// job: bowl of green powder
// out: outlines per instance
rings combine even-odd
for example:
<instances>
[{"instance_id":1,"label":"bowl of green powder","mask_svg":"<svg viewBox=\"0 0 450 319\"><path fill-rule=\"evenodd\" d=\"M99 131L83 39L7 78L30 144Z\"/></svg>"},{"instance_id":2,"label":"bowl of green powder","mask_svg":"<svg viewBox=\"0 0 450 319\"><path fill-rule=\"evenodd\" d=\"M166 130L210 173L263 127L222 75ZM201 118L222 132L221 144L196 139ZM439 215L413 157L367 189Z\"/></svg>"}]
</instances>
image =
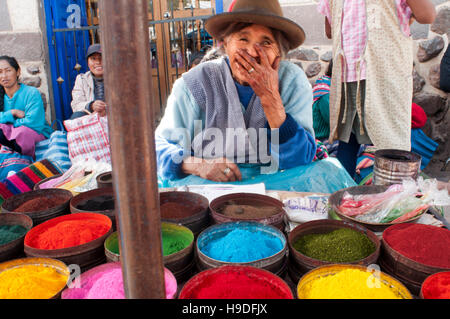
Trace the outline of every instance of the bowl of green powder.
<instances>
[{"instance_id":1,"label":"bowl of green powder","mask_svg":"<svg viewBox=\"0 0 450 319\"><path fill-rule=\"evenodd\" d=\"M178 281L182 281L187 276L188 276L195 266L194 257L194 233L187 227L179 224L168 222L161 222L161 227L162 249L164 266L166 267L174 274ZM120 239L120 235L118 231L111 233L104 242L105 254L108 262L115 262L120 261L120 247L119 243Z\"/></svg>"},{"instance_id":2,"label":"bowl of green powder","mask_svg":"<svg viewBox=\"0 0 450 319\"><path fill-rule=\"evenodd\" d=\"M344 221L330 220L318 220L302 224L293 229L288 236L289 252L290 257L288 267L289 273L294 282L297 282L303 274L319 266L330 264L357 264L366 266L376 263L379 256L381 243L379 238L371 231L357 224Z\"/></svg>"},{"instance_id":3,"label":"bowl of green powder","mask_svg":"<svg viewBox=\"0 0 450 319\"><path fill-rule=\"evenodd\" d=\"M0 213L0 261L5 261L16 257L22 253L23 255L24 247L24 238L27 232L32 228L33 224L31 217L21 213L5 213Z\"/></svg>"}]
</instances>

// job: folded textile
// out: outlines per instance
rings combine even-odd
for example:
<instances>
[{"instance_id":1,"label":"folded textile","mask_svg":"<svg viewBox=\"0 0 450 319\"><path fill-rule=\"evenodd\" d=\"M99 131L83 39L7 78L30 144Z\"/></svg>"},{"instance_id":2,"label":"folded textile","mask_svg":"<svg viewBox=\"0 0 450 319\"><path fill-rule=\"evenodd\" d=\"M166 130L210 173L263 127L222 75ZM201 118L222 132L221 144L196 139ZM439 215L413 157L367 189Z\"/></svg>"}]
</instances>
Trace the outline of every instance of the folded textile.
<instances>
[{"instance_id":1,"label":"folded textile","mask_svg":"<svg viewBox=\"0 0 450 319\"><path fill-rule=\"evenodd\" d=\"M1 145L0 148L0 180L7 178L10 172L17 172L31 164L33 161L32 157L30 156L20 154L5 146Z\"/></svg>"},{"instance_id":2,"label":"folded textile","mask_svg":"<svg viewBox=\"0 0 450 319\"><path fill-rule=\"evenodd\" d=\"M34 186L39 182L44 179L51 177L55 175L61 174L61 171L52 163L49 160L45 159L34 163L26 167L12 175L0 181L0 205L5 200L10 197L14 195L27 192L33 190Z\"/></svg>"}]
</instances>

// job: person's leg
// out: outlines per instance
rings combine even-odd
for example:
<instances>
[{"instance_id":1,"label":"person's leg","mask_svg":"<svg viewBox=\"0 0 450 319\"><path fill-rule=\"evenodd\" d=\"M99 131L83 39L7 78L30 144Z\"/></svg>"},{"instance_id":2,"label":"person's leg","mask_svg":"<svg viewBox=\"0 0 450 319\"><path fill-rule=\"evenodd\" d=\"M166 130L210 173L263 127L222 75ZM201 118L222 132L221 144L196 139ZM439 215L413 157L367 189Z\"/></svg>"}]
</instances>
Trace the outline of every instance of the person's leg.
<instances>
[{"instance_id":1,"label":"person's leg","mask_svg":"<svg viewBox=\"0 0 450 319\"><path fill-rule=\"evenodd\" d=\"M357 157L360 147L354 134L352 132L348 143L342 142L344 141L339 141L337 152L337 157L338 159L352 178L354 178L357 160Z\"/></svg>"},{"instance_id":2,"label":"person's leg","mask_svg":"<svg viewBox=\"0 0 450 319\"><path fill-rule=\"evenodd\" d=\"M5 136L2 130L0 130L0 144L5 146L21 154L22 152L22 151L21 147L17 144L16 140L8 140Z\"/></svg>"}]
</instances>

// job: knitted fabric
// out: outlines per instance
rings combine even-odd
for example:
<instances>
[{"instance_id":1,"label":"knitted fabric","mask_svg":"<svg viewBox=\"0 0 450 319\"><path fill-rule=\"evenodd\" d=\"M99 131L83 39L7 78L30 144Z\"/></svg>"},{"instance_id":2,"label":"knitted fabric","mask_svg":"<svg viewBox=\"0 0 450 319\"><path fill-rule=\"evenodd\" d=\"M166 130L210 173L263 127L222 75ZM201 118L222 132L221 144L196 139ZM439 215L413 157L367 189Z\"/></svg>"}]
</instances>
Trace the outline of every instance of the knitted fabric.
<instances>
[{"instance_id":1,"label":"knitted fabric","mask_svg":"<svg viewBox=\"0 0 450 319\"><path fill-rule=\"evenodd\" d=\"M44 179L51 177L55 175L61 174L60 170L48 160L44 158L44 160L36 162L24 168L15 174L10 176L7 178L0 181L0 203L1 203L8 198L14 195L27 192L33 190L34 186L39 182Z\"/></svg>"}]
</instances>

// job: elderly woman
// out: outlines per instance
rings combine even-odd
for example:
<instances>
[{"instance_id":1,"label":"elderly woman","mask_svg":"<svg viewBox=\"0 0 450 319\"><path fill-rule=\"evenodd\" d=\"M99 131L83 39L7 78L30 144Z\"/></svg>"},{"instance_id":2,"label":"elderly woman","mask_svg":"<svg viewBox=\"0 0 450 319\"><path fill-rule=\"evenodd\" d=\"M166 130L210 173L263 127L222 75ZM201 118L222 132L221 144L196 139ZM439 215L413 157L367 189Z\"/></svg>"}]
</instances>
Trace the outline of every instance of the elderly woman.
<instances>
[{"instance_id":1,"label":"elderly woman","mask_svg":"<svg viewBox=\"0 0 450 319\"><path fill-rule=\"evenodd\" d=\"M286 180L299 184L305 184L298 179L300 171L291 169L302 166L304 171L310 168L316 152L316 146L312 124L312 89L304 73L296 64L281 60L286 53L302 44L305 38L302 28L292 21L284 18L278 1L237 0L231 12L215 15L206 21L205 28L221 45L224 52L223 57L200 64L186 73L175 82L163 117L156 131L156 147L159 177L163 181L162 187L213 182L238 182L243 183L263 181L268 185L280 178L285 189L293 189ZM292 171L292 176L279 176L281 170ZM344 178L349 184L342 183L342 188L352 183Z\"/></svg>"}]
</instances>

